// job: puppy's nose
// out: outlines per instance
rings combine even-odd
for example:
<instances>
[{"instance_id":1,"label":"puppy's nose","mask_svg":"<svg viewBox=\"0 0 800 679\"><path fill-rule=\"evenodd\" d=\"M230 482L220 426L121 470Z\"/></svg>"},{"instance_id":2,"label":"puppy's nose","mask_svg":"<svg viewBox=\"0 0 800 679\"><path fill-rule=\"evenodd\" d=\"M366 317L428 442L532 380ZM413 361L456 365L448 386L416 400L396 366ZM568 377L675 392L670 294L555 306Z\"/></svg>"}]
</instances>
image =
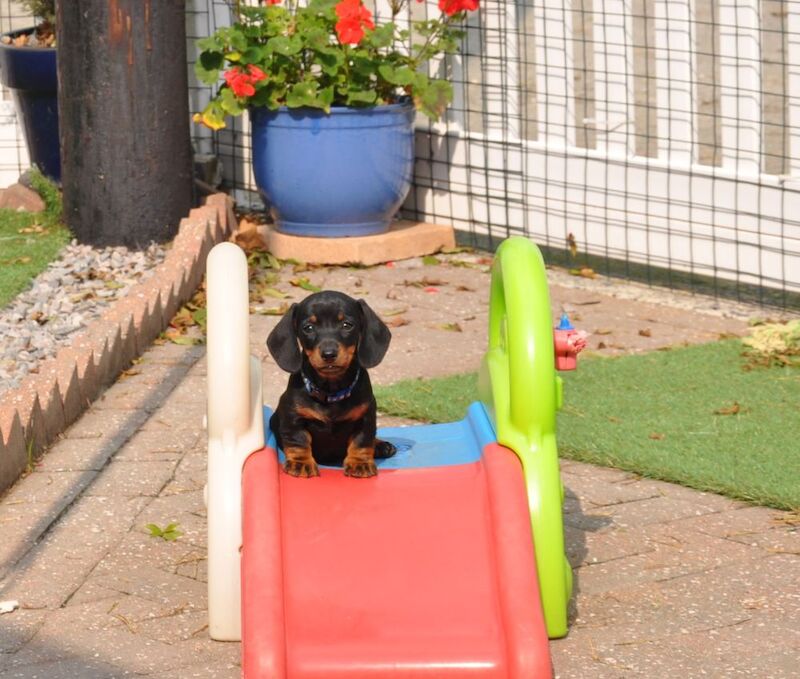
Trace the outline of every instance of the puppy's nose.
<instances>
[{"instance_id":1,"label":"puppy's nose","mask_svg":"<svg viewBox=\"0 0 800 679\"><path fill-rule=\"evenodd\" d=\"M337 358L338 352L338 348L336 345L330 346L324 346L320 348L320 354L322 358L326 361L333 361Z\"/></svg>"}]
</instances>

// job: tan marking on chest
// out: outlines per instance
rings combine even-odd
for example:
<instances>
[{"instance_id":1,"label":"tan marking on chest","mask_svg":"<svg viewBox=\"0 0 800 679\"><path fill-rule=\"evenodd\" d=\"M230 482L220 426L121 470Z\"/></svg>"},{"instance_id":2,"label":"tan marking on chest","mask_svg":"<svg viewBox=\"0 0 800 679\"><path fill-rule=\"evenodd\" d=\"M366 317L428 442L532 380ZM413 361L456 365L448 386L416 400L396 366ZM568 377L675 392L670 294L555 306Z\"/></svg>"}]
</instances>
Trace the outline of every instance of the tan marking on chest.
<instances>
[{"instance_id":1,"label":"tan marking on chest","mask_svg":"<svg viewBox=\"0 0 800 679\"><path fill-rule=\"evenodd\" d=\"M329 418L315 409L313 408L300 406L296 408L296 414L300 417L306 419L316 420L323 423L329 423Z\"/></svg>"},{"instance_id":2,"label":"tan marking on chest","mask_svg":"<svg viewBox=\"0 0 800 679\"><path fill-rule=\"evenodd\" d=\"M356 421L363 418L369 407L369 404L361 404L354 407L345 413L338 419L350 421Z\"/></svg>"}]
</instances>

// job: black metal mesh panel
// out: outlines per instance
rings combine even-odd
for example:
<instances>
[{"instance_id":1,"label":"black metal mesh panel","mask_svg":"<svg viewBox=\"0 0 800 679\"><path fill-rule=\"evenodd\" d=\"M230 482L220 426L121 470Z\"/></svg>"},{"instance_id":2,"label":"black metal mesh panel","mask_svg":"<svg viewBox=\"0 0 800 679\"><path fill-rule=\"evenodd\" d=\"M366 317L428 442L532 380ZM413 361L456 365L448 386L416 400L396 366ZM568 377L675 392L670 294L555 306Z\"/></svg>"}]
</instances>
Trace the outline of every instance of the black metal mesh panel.
<instances>
[{"instance_id":1,"label":"black metal mesh panel","mask_svg":"<svg viewBox=\"0 0 800 679\"><path fill-rule=\"evenodd\" d=\"M779 0L482 0L480 10L468 18L461 54L431 65L432 72L447 74L455 88L455 102L438 124L418 116L414 185L403 210L404 217L454 223L464 241L490 247L511 234L525 235L540 244L554 263L789 308L800 308L800 3ZM242 203L258 203L249 163L249 129L245 116L216 134L192 125L195 151L221 157L226 186ZM231 20L225 0L187 0L191 111L201 111L212 91L194 80L195 42ZM26 160L18 135L10 133L10 109L0 108L0 179L17 173ZM0 30L19 26L20 16L9 0L0 0ZM413 19L438 14L437 0L409 3ZM386 15L386 0L370 0L368 7Z\"/></svg>"},{"instance_id":2,"label":"black metal mesh panel","mask_svg":"<svg viewBox=\"0 0 800 679\"><path fill-rule=\"evenodd\" d=\"M0 187L4 187L16 181L20 174L28 165L28 156L21 130L18 124L11 93L0 85ZM0 0L0 34L34 25L35 20L29 16L15 3L8 0Z\"/></svg>"}]
</instances>

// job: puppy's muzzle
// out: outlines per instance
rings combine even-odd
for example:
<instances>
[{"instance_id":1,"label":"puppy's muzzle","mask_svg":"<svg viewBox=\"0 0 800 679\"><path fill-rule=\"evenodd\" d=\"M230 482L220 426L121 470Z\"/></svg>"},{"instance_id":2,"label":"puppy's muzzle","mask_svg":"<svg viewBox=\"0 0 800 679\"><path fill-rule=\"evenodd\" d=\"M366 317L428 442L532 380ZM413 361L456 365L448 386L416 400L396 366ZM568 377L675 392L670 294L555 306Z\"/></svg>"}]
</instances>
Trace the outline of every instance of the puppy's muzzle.
<instances>
[{"instance_id":1,"label":"puppy's muzzle","mask_svg":"<svg viewBox=\"0 0 800 679\"><path fill-rule=\"evenodd\" d=\"M327 363L335 363L339 353L339 348L337 342L331 342L329 343L325 342L320 345L319 350L320 357Z\"/></svg>"}]
</instances>

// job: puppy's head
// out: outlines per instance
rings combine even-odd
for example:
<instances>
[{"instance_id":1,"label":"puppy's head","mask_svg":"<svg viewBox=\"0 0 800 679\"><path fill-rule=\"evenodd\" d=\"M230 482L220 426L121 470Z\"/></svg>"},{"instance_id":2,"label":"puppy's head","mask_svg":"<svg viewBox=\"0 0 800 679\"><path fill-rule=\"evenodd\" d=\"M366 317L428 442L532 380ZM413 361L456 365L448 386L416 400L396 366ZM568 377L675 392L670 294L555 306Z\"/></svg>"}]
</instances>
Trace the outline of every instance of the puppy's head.
<instances>
[{"instance_id":1,"label":"puppy's head","mask_svg":"<svg viewBox=\"0 0 800 679\"><path fill-rule=\"evenodd\" d=\"M325 291L308 296L301 303L293 304L269 335L267 345L271 354L279 366L287 372L294 373L300 370L304 354L315 372L323 379L334 380L343 376L355 361L365 368L371 368L379 364L388 349L391 337L389 329L363 300L356 300L342 293L333 291Z\"/></svg>"}]
</instances>

